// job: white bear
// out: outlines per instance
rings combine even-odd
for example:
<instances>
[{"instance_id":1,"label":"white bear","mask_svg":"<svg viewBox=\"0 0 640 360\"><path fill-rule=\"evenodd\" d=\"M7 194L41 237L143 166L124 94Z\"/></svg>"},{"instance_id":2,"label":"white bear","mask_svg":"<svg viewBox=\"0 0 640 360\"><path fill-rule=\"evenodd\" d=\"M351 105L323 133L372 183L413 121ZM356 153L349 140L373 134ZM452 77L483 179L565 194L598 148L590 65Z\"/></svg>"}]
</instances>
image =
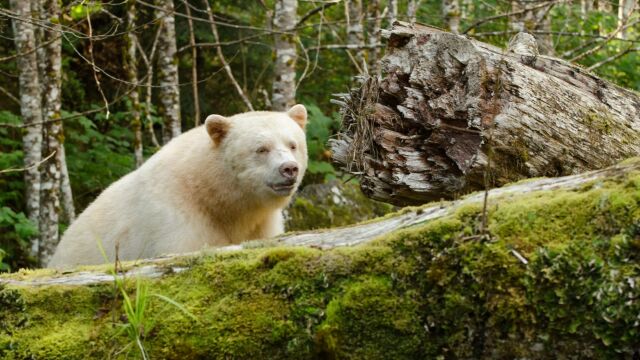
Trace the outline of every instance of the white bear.
<instances>
[{"instance_id":1,"label":"white bear","mask_svg":"<svg viewBox=\"0 0 640 360\"><path fill-rule=\"evenodd\" d=\"M142 166L111 185L98 196L66 231L48 266L55 268L68 268L76 265L106 263L100 247L103 247L109 262L114 261L116 250L121 261L153 257L163 254L197 251L205 247L236 244L246 240L271 237L284 232L282 211L299 185L307 166L307 148L304 131L307 119L307 111L303 105L296 105L286 112L248 112L227 118L219 115L210 115L202 126L193 129L173 139Z\"/></svg>"}]
</instances>

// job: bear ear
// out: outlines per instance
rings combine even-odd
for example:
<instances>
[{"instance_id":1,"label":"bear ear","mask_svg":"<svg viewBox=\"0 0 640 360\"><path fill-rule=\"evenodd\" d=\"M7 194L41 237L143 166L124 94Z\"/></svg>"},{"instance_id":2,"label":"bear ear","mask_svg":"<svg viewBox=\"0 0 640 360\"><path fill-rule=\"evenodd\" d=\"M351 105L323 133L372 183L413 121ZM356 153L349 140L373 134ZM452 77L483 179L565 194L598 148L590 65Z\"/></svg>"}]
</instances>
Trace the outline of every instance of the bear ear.
<instances>
[{"instance_id":1,"label":"bear ear","mask_svg":"<svg viewBox=\"0 0 640 360\"><path fill-rule=\"evenodd\" d=\"M306 125L307 119L307 111L303 104L297 104L290 108L287 112L288 116L290 117L304 130Z\"/></svg>"},{"instance_id":2,"label":"bear ear","mask_svg":"<svg viewBox=\"0 0 640 360\"><path fill-rule=\"evenodd\" d=\"M216 115L210 115L206 118L205 123L206 130L216 146L218 146L229 130L230 124L228 119L220 115L214 114Z\"/></svg>"}]
</instances>

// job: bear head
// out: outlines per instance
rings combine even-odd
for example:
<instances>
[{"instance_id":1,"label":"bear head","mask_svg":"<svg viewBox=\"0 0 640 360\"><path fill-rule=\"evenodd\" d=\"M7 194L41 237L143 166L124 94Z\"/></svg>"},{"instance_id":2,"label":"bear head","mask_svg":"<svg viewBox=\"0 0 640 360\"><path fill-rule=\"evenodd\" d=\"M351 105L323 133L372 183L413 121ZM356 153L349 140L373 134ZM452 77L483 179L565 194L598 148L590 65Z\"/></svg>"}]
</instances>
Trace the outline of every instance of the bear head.
<instances>
[{"instance_id":1,"label":"bear head","mask_svg":"<svg viewBox=\"0 0 640 360\"><path fill-rule=\"evenodd\" d=\"M209 115L205 121L205 127L214 147L219 154L227 175L236 177L232 180L243 189L248 189L251 193L264 201L288 198L295 192L303 177L307 167L307 145L304 131L307 120L307 111L303 105L297 104L286 112L276 112L256 111L239 114L228 118L220 115Z\"/></svg>"}]
</instances>

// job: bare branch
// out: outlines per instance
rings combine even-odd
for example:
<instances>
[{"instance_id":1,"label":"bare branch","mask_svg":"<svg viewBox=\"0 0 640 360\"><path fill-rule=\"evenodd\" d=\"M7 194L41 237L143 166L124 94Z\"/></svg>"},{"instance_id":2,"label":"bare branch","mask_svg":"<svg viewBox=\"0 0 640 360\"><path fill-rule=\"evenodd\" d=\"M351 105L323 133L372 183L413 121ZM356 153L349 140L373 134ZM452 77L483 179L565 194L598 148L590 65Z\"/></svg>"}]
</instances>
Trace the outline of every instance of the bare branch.
<instances>
[{"instance_id":1,"label":"bare branch","mask_svg":"<svg viewBox=\"0 0 640 360\"><path fill-rule=\"evenodd\" d=\"M236 80L229 65L224 56L221 46L217 46L216 48L218 56L223 65L225 71L229 79L232 83L236 91L250 111L253 111L254 109L251 103L241 87ZM208 0L204 0L209 18L211 29L214 36L214 40L218 43L220 42L216 24Z\"/></svg>"},{"instance_id":2,"label":"bare branch","mask_svg":"<svg viewBox=\"0 0 640 360\"><path fill-rule=\"evenodd\" d=\"M37 162L21 168L12 168L1 170L0 169L0 174L2 174L14 172L21 172L31 170L38 167L53 157L56 153L56 151L53 151L53 152L43 159Z\"/></svg>"}]
</instances>

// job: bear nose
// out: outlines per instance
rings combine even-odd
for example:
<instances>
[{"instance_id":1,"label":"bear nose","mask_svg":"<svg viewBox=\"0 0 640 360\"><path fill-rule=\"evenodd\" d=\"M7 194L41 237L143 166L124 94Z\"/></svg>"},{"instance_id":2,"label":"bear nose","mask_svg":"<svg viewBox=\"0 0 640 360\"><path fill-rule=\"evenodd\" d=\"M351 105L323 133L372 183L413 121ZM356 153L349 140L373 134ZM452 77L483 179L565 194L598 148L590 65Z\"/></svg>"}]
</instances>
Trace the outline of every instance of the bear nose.
<instances>
[{"instance_id":1,"label":"bear nose","mask_svg":"<svg viewBox=\"0 0 640 360\"><path fill-rule=\"evenodd\" d=\"M279 168L279 171L281 175L288 179L292 179L296 178L299 169L297 163L291 161L283 163Z\"/></svg>"}]
</instances>

